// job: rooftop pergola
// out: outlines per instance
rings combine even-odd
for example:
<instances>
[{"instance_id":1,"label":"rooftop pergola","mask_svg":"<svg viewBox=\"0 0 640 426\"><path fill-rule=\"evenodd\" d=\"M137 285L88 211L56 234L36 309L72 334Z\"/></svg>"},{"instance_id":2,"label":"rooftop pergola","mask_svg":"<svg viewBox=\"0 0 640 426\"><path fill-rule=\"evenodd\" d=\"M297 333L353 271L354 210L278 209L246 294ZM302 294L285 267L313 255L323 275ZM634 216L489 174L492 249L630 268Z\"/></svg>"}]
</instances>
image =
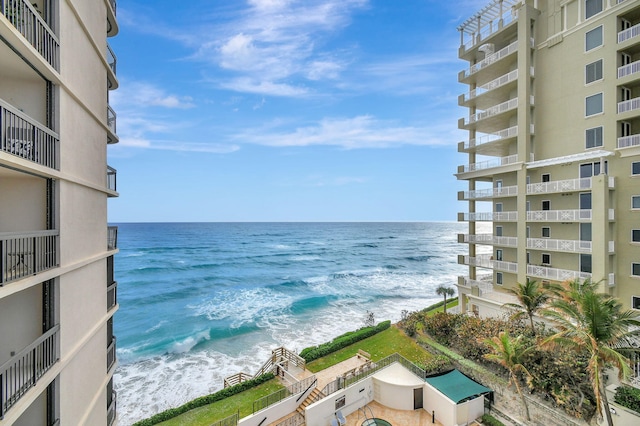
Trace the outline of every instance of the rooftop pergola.
<instances>
[{"instance_id":1,"label":"rooftop pergola","mask_svg":"<svg viewBox=\"0 0 640 426\"><path fill-rule=\"evenodd\" d=\"M471 36L473 41L475 42L478 36L482 33L483 29L489 27L489 31L490 33L494 31L494 22L497 30L500 21L504 19L505 12L510 14L507 16L511 16L513 6L519 4L523 0L491 0L491 2L475 14L469 18L457 28L461 33L461 44L463 44L464 34L467 34Z\"/></svg>"}]
</instances>

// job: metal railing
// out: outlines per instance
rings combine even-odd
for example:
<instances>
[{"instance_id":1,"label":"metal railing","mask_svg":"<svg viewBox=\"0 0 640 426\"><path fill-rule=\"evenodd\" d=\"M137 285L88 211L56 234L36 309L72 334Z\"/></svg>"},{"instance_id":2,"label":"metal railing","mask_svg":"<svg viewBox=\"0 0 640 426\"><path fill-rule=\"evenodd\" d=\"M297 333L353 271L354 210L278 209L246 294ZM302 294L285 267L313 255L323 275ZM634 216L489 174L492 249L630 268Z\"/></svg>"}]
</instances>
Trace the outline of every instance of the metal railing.
<instances>
[{"instance_id":1,"label":"metal railing","mask_svg":"<svg viewBox=\"0 0 640 426\"><path fill-rule=\"evenodd\" d=\"M579 191L589 189L592 187L592 178L588 177L589 178L584 178L565 180L535 183L527 184L527 194L541 194L574 191Z\"/></svg>"},{"instance_id":2,"label":"metal railing","mask_svg":"<svg viewBox=\"0 0 640 426\"><path fill-rule=\"evenodd\" d=\"M585 221L591 221L592 217L592 210L588 209L579 209L577 210L554 210L532 211L527 211L527 221L562 222Z\"/></svg>"},{"instance_id":3,"label":"metal railing","mask_svg":"<svg viewBox=\"0 0 640 426\"><path fill-rule=\"evenodd\" d=\"M615 273L609 273L608 276L608 285L611 286L615 286Z\"/></svg>"},{"instance_id":4,"label":"metal railing","mask_svg":"<svg viewBox=\"0 0 640 426\"><path fill-rule=\"evenodd\" d=\"M518 265L517 263L498 260L493 260L488 256L479 256L475 257L467 256L463 256L464 260L464 264L471 266L482 267L502 271L513 273L517 273L518 269Z\"/></svg>"},{"instance_id":5,"label":"metal railing","mask_svg":"<svg viewBox=\"0 0 640 426\"><path fill-rule=\"evenodd\" d=\"M107 424L108 426L112 426L114 423L116 418L117 412L117 393L116 391L112 391L112 399L110 404L107 409Z\"/></svg>"},{"instance_id":6,"label":"metal railing","mask_svg":"<svg viewBox=\"0 0 640 426\"><path fill-rule=\"evenodd\" d=\"M484 212L468 213L464 213L464 221L486 221L509 222L513 222L518 220L518 211L511 211L509 212Z\"/></svg>"},{"instance_id":7,"label":"metal railing","mask_svg":"<svg viewBox=\"0 0 640 426\"><path fill-rule=\"evenodd\" d=\"M464 200L465 199L494 198L516 196L518 191L518 187L514 185L515 186L497 187L479 190L465 191L463 193Z\"/></svg>"},{"instance_id":8,"label":"metal railing","mask_svg":"<svg viewBox=\"0 0 640 426\"><path fill-rule=\"evenodd\" d=\"M624 65L618 68L617 71L617 78L622 78L626 76L640 72L640 60L634 62L630 64Z\"/></svg>"},{"instance_id":9,"label":"metal railing","mask_svg":"<svg viewBox=\"0 0 640 426\"><path fill-rule=\"evenodd\" d=\"M489 82L479 86L474 89L463 95L463 99L467 101L490 91L496 89L509 83L513 81L517 81L518 75L518 70L516 69L493 80ZM530 69L533 70L533 67Z\"/></svg>"},{"instance_id":10,"label":"metal railing","mask_svg":"<svg viewBox=\"0 0 640 426\"><path fill-rule=\"evenodd\" d=\"M0 150L46 167L58 170L59 135L27 115L0 99Z\"/></svg>"},{"instance_id":11,"label":"metal railing","mask_svg":"<svg viewBox=\"0 0 640 426\"><path fill-rule=\"evenodd\" d=\"M480 170L484 170L509 165L518 162L518 154L507 156L481 162L473 163L463 166L463 172L465 173Z\"/></svg>"},{"instance_id":12,"label":"metal railing","mask_svg":"<svg viewBox=\"0 0 640 426\"><path fill-rule=\"evenodd\" d=\"M480 145L500 140L517 136L518 126L515 126L502 130L493 134L487 134L470 140L464 144L464 148L467 149Z\"/></svg>"},{"instance_id":13,"label":"metal railing","mask_svg":"<svg viewBox=\"0 0 640 426\"><path fill-rule=\"evenodd\" d=\"M117 303L117 282L113 282L112 284L107 287L107 311L108 311L115 307Z\"/></svg>"},{"instance_id":14,"label":"metal railing","mask_svg":"<svg viewBox=\"0 0 640 426\"><path fill-rule=\"evenodd\" d=\"M637 24L633 26L632 27L622 31L618 32L617 39L617 43L622 43L627 40L635 37L640 36L640 24Z\"/></svg>"},{"instance_id":15,"label":"metal railing","mask_svg":"<svg viewBox=\"0 0 640 426\"><path fill-rule=\"evenodd\" d=\"M568 240L553 239L543 238L539 239L533 238L527 238L527 248L534 249L556 251L576 253L592 253L592 241Z\"/></svg>"},{"instance_id":16,"label":"metal railing","mask_svg":"<svg viewBox=\"0 0 640 426\"><path fill-rule=\"evenodd\" d=\"M25 233L0 233L0 285L42 272L58 266L57 253L57 249L59 233L57 230L50 230Z\"/></svg>"},{"instance_id":17,"label":"metal railing","mask_svg":"<svg viewBox=\"0 0 640 426\"><path fill-rule=\"evenodd\" d=\"M301 394L313 388L317 380L315 376L310 376L298 382L288 386L253 402L253 414L281 401L289 396Z\"/></svg>"},{"instance_id":18,"label":"metal railing","mask_svg":"<svg viewBox=\"0 0 640 426\"><path fill-rule=\"evenodd\" d=\"M107 247L108 250L113 250L117 249L117 239L118 227L116 226L108 226Z\"/></svg>"},{"instance_id":19,"label":"metal railing","mask_svg":"<svg viewBox=\"0 0 640 426\"><path fill-rule=\"evenodd\" d=\"M591 278L591 273L577 271L558 269L540 265L527 265L527 275L534 277L545 279L550 279L556 281L563 281L576 279L585 280Z\"/></svg>"},{"instance_id":20,"label":"metal railing","mask_svg":"<svg viewBox=\"0 0 640 426\"><path fill-rule=\"evenodd\" d=\"M472 124L484 119L512 110L517 108L518 104L518 98L514 98L489 108L483 111L478 112L469 116L469 117L464 119L464 124L467 125Z\"/></svg>"},{"instance_id":21,"label":"metal railing","mask_svg":"<svg viewBox=\"0 0 640 426\"><path fill-rule=\"evenodd\" d=\"M56 325L32 343L13 356L6 362L0 366L0 418L28 392L37 382L59 359L59 338L58 334L60 326Z\"/></svg>"},{"instance_id":22,"label":"metal railing","mask_svg":"<svg viewBox=\"0 0 640 426\"><path fill-rule=\"evenodd\" d=\"M640 97L636 98L635 98L625 101L619 102L617 105L617 113L622 113L630 111L632 111L640 109Z\"/></svg>"},{"instance_id":23,"label":"metal railing","mask_svg":"<svg viewBox=\"0 0 640 426\"><path fill-rule=\"evenodd\" d=\"M639 146L640 144L640 134L636 134L628 136L620 137L617 140L617 147L618 149L630 147L635 146Z\"/></svg>"},{"instance_id":24,"label":"metal railing","mask_svg":"<svg viewBox=\"0 0 640 426\"><path fill-rule=\"evenodd\" d=\"M117 74L116 70L117 58L114 52L109 44L107 42L106 48L107 46L107 62L114 74Z\"/></svg>"},{"instance_id":25,"label":"metal railing","mask_svg":"<svg viewBox=\"0 0 640 426\"><path fill-rule=\"evenodd\" d=\"M107 371L108 371L112 368L116 361L116 337L112 335L112 339L110 343L107 348Z\"/></svg>"},{"instance_id":26,"label":"metal railing","mask_svg":"<svg viewBox=\"0 0 640 426\"><path fill-rule=\"evenodd\" d=\"M112 107L109 105L107 105L107 125L111 132L115 135L117 134L116 120L117 118L116 114Z\"/></svg>"},{"instance_id":27,"label":"metal railing","mask_svg":"<svg viewBox=\"0 0 640 426\"><path fill-rule=\"evenodd\" d=\"M513 53L517 51L518 42L516 41L485 58L479 62L469 67L469 69L464 71L464 76L468 77L477 72L500 60Z\"/></svg>"},{"instance_id":28,"label":"metal railing","mask_svg":"<svg viewBox=\"0 0 640 426\"><path fill-rule=\"evenodd\" d=\"M117 170L109 166L107 166L107 188L112 191L117 191Z\"/></svg>"},{"instance_id":29,"label":"metal railing","mask_svg":"<svg viewBox=\"0 0 640 426\"><path fill-rule=\"evenodd\" d=\"M240 417L238 412L230 416L216 422L211 425L212 426L235 426L238 424Z\"/></svg>"},{"instance_id":30,"label":"metal railing","mask_svg":"<svg viewBox=\"0 0 640 426\"><path fill-rule=\"evenodd\" d=\"M56 71L59 71L59 40L50 27L44 20L30 2L25 0L0 0L0 11L38 52Z\"/></svg>"},{"instance_id":31,"label":"metal railing","mask_svg":"<svg viewBox=\"0 0 640 426\"><path fill-rule=\"evenodd\" d=\"M517 237L495 236L492 234L465 234L463 237L463 243L484 244L500 245L503 246L516 247L518 238Z\"/></svg>"},{"instance_id":32,"label":"metal railing","mask_svg":"<svg viewBox=\"0 0 640 426\"><path fill-rule=\"evenodd\" d=\"M289 417L281 422L276 424L275 426L302 426L306 424L304 415L303 415L299 413L295 413L293 416Z\"/></svg>"}]
</instances>

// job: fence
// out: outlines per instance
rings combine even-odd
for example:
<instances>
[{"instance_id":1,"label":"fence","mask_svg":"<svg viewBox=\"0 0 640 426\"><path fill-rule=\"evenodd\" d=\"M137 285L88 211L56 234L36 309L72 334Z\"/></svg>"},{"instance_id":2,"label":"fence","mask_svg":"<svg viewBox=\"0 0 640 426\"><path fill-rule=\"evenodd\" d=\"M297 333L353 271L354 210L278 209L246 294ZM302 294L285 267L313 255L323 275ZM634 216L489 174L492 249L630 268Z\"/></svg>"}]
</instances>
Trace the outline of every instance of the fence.
<instances>
[{"instance_id":1,"label":"fence","mask_svg":"<svg viewBox=\"0 0 640 426\"><path fill-rule=\"evenodd\" d=\"M317 381L315 376L311 376L298 382L264 397L253 402L253 413L260 411L272 405L281 401L289 396L303 393L310 389Z\"/></svg>"}]
</instances>

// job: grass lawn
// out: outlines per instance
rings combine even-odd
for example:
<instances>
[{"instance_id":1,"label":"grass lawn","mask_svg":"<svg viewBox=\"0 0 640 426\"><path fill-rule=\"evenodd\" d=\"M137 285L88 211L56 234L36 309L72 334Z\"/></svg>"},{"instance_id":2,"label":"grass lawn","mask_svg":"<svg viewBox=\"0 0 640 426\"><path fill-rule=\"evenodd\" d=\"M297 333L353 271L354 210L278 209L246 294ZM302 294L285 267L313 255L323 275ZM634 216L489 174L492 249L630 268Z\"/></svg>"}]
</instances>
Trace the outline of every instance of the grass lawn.
<instances>
[{"instance_id":1,"label":"grass lawn","mask_svg":"<svg viewBox=\"0 0 640 426\"><path fill-rule=\"evenodd\" d=\"M423 361L431 357L431 354L418 345L415 340L407 336L395 326L393 325L388 329L361 341L355 343L343 349L313 361L307 364L307 368L312 372L316 372L320 371L356 355L358 349L362 349L370 354L373 361L377 361L396 352L413 362Z\"/></svg>"},{"instance_id":2,"label":"grass lawn","mask_svg":"<svg viewBox=\"0 0 640 426\"><path fill-rule=\"evenodd\" d=\"M159 424L165 426L176 426L180 425L201 426L208 426L235 413L240 409L240 419L253 413L253 402L284 387L277 380L276 378L256 387L233 396L199 408L191 410L179 416Z\"/></svg>"}]
</instances>

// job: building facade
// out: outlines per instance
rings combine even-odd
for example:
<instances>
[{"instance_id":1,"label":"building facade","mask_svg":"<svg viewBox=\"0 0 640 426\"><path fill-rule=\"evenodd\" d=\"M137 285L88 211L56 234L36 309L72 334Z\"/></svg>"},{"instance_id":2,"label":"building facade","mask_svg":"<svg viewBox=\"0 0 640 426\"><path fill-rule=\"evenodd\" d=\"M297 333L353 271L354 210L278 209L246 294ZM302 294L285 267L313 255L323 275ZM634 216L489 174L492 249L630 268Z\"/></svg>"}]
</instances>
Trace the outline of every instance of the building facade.
<instances>
[{"instance_id":1,"label":"building facade","mask_svg":"<svg viewBox=\"0 0 640 426\"><path fill-rule=\"evenodd\" d=\"M116 0L0 0L0 425L111 425L117 421L112 379L116 364L112 319L117 307L113 259L117 249L117 229L107 225L107 199L117 196L115 170L107 166L107 145L117 142L114 111L109 107L109 90L117 88L115 56L107 44L107 37L117 35Z\"/></svg>"},{"instance_id":2,"label":"building facade","mask_svg":"<svg viewBox=\"0 0 640 426\"><path fill-rule=\"evenodd\" d=\"M504 290L529 279L552 282L589 279L599 282L603 291L620 299L626 308L640 309L640 2L631 0L494 0L458 27L461 35L459 57L469 63L457 78L469 88L459 97L459 105L468 108L468 116L459 120L459 128L468 131L468 139L458 144L458 151L467 155L467 163L458 167L456 178L468 182L468 190L459 192L457 199L467 201L468 211L459 214L458 220L469 222L468 233L459 236L459 241L468 245L468 254L459 256L458 263L468 265L468 275L459 278L458 286L461 310L487 316L497 314L504 300Z\"/></svg>"}]
</instances>

